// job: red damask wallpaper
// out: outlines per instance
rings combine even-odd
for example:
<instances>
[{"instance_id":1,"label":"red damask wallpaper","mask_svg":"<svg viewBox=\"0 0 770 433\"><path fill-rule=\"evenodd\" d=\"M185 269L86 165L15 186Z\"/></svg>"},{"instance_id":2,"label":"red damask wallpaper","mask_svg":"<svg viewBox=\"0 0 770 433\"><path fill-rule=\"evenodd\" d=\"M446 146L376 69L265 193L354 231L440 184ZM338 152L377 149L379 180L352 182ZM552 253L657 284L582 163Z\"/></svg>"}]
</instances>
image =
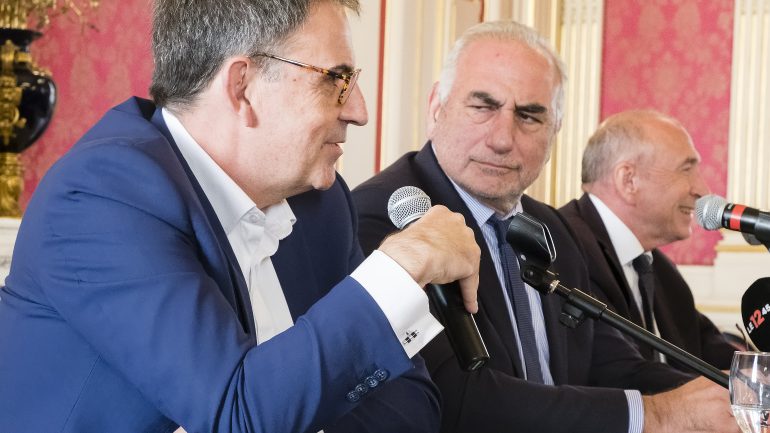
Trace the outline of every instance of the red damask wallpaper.
<instances>
[{"instance_id":1,"label":"red damask wallpaper","mask_svg":"<svg viewBox=\"0 0 770 433\"><path fill-rule=\"evenodd\" d=\"M602 119L614 113L633 108L653 108L678 118L689 131L702 158L702 172L713 193L724 196L727 183L727 168L730 89L732 54L733 0L606 0L605 5L605 24L602 80L601 115ZM715 256L714 246L721 236L718 232L707 232L693 224L693 235L690 239L678 242L665 248L666 253L678 264L712 264Z\"/></svg>"},{"instance_id":2,"label":"red damask wallpaper","mask_svg":"<svg viewBox=\"0 0 770 433\"><path fill-rule=\"evenodd\" d=\"M153 66L150 45L151 0L102 0L98 9L86 16L93 29L82 26L74 14L61 15L52 19L50 26L42 30L44 35L32 44L31 51L34 59L39 66L49 69L57 85L58 99L53 120L42 137L21 155L24 168L24 189L21 204L23 210L40 179L48 169L108 108L121 102L132 95L147 96Z\"/></svg>"},{"instance_id":3,"label":"red damask wallpaper","mask_svg":"<svg viewBox=\"0 0 770 433\"><path fill-rule=\"evenodd\" d=\"M727 181L726 174L732 40L733 0L606 0L601 109L602 118L616 112L635 107L655 108L679 118L689 130L703 158L703 172L714 193L724 195ZM83 28L73 15L56 17L31 49L38 64L51 70L58 86L59 98L54 120L44 135L22 155L25 170L25 189L22 199L22 209L40 179L52 164L110 107L133 95L146 96L152 69L150 35L151 0L102 0L100 8L88 17L97 30ZM706 232L694 226L694 236L667 248L669 255L679 264L711 264L715 255L713 247L720 237L719 232Z\"/></svg>"}]
</instances>

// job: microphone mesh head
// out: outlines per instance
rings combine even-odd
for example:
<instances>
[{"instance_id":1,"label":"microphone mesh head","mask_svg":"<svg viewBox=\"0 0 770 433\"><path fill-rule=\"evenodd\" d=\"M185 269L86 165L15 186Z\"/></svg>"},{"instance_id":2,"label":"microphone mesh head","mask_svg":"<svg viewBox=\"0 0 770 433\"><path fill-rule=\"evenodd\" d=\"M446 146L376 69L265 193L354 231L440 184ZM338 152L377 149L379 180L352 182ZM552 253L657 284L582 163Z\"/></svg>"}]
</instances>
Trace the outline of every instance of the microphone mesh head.
<instances>
[{"instance_id":1,"label":"microphone mesh head","mask_svg":"<svg viewBox=\"0 0 770 433\"><path fill-rule=\"evenodd\" d=\"M407 225L413 221L423 216L431 208L431 200L421 189L413 186L405 186L394 191L388 201L387 207L389 216L394 225L399 229L403 229Z\"/></svg>"},{"instance_id":2,"label":"microphone mesh head","mask_svg":"<svg viewBox=\"0 0 770 433\"><path fill-rule=\"evenodd\" d=\"M724 209L728 202L722 197L715 195L707 195L700 198L696 201L695 209L696 221L702 227L707 230L716 230L720 228Z\"/></svg>"}]
</instances>

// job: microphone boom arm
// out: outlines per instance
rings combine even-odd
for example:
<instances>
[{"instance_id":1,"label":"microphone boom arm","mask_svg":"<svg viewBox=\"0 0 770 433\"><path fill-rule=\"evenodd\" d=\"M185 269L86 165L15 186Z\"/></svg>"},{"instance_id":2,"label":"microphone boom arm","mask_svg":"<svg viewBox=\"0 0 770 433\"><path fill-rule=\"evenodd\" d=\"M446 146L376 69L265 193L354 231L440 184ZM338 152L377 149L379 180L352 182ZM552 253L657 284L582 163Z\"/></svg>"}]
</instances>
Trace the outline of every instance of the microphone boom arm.
<instances>
[{"instance_id":1,"label":"microphone boom arm","mask_svg":"<svg viewBox=\"0 0 770 433\"><path fill-rule=\"evenodd\" d=\"M669 357L677 360L700 374L725 388L729 388L728 375L697 357L628 320L609 309L606 304L578 289L571 289L561 284L554 274L544 269L537 269L533 266L522 267L522 279L540 292L546 294L554 293L566 299L568 303L586 314L593 319L603 321L621 332L634 338L648 345ZM581 317L573 318L575 327L582 321Z\"/></svg>"},{"instance_id":2,"label":"microphone boom arm","mask_svg":"<svg viewBox=\"0 0 770 433\"><path fill-rule=\"evenodd\" d=\"M547 226L528 214L521 212L514 216L506 234L506 239L517 251L517 257L520 267L522 280L545 295L555 293L566 299L560 320L566 326L575 328L583 321L586 315L595 320L601 320L623 333L652 347L665 355L681 362L703 376L728 389L729 378L727 374L671 343L661 338L612 311L604 303L576 288L571 289L561 284L556 275L548 270L556 255L554 244Z\"/></svg>"}]
</instances>

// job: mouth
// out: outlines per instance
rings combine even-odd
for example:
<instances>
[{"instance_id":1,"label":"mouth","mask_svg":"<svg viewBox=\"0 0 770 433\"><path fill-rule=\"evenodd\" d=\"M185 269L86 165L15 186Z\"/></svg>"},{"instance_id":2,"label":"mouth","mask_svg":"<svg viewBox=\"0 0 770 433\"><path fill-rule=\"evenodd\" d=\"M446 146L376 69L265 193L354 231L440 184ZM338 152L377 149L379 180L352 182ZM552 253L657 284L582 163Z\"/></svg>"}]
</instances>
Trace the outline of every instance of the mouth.
<instances>
[{"instance_id":1,"label":"mouth","mask_svg":"<svg viewBox=\"0 0 770 433\"><path fill-rule=\"evenodd\" d=\"M694 206L680 206L679 208L680 212L689 216L691 218L694 212Z\"/></svg>"},{"instance_id":2,"label":"mouth","mask_svg":"<svg viewBox=\"0 0 770 433\"><path fill-rule=\"evenodd\" d=\"M487 170L503 171L507 172L520 170L520 165L512 164L499 163L495 162L490 162L478 160L472 160L470 161L474 162L482 167L482 169Z\"/></svg>"}]
</instances>

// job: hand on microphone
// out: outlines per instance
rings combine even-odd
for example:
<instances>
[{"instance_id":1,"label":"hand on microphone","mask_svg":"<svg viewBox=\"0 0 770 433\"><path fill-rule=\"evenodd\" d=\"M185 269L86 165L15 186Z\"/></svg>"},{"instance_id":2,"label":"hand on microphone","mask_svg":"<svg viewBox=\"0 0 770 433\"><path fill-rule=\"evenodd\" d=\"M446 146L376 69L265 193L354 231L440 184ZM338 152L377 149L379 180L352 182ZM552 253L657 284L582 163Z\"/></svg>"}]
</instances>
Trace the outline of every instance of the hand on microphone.
<instances>
[{"instance_id":1,"label":"hand on microphone","mask_svg":"<svg viewBox=\"0 0 770 433\"><path fill-rule=\"evenodd\" d=\"M393 234L385 239L378 249L390 257L406 270L417 283L423 287L429 283L443 284L455 281L459 283L465 307L469 313L476 313L478 309L477 294L479 275L480 249L475 240L473 232L466 224L463 215L449 211L445 206L437 205L432 207L420 218L401 231Z\"/></svg>"},{"instance_id":2,"label":"hand on microphone","mask_svg":"<svg viewBox=\"0 0 770 433\"><path fill-rule=\"evenodd\" d=\"M722 433L741 432L731 411L728 391L721 386L704 377L699 377L673 390L651 396L643 396L644 408L644 433L672 432L718 432Z\"/></svg>"}]
</instances>

